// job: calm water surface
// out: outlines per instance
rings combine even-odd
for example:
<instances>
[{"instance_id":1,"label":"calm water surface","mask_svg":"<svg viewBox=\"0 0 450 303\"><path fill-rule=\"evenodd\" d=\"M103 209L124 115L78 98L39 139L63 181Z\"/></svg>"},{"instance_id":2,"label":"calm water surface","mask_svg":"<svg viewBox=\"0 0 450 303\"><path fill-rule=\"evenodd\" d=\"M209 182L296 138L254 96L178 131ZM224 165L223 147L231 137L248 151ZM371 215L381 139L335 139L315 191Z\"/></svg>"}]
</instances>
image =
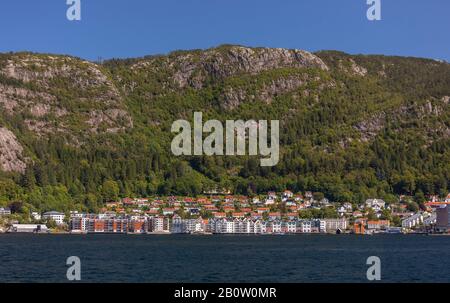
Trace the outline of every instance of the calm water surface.
<instances>
[{"instance_id":1,"label":"calm water surface","mask_svg":"<svg viewBox=\"0 0 450 303\"><path fill-rule=\"evenodd\" d=\"M82 281L87 282L366 282L366 259L370 256L377 256L381 258L382 264L381 268L382 280L386 282L450 282L450 237L439 236L399 235L355 236L347 235L246 236L218 235L212 236L166 235L46 235L2 234L0 238L0 282L66 282L66 259L70 256L78 256L82 263Z\"/></svg>"}]
</instances>

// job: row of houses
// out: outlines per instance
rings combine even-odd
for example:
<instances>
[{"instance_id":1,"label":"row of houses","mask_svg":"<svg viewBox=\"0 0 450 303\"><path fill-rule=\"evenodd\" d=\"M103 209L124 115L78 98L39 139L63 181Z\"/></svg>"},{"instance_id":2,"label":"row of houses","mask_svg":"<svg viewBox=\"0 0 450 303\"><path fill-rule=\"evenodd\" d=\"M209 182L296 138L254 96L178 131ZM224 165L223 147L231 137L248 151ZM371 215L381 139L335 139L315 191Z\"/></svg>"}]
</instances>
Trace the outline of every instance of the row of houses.
<instances>
[{"instance_id":1,"label":"row of houses","mask_svg":"<svg viewBox=\"0 0 450 303\"><path fill-rule=\"evenodd\" d=\"M436 229L441 232L446 232L450 231L450 201L449 201L444 204L439 205L439 206L436 210Z\"/></svg>"},{"instance_id":2,"label":"row of houses","mask_svg":"<svg viewBox=\"0 0 450 303\"><path fill-rule=\"evenodd\" d=\"M274 234L297 233L323 233L327 232L326 225L327 225L325 220L304 220L282 221L266 221L246 219L220 219L216 220L210 220L208 227L212 233L221 234Z\"/></svg>"},{"instance_id":3,"label":"row of houses","mask_svg":"<svg viewBox=\"0 0 450 303\"><path fill-rule=\"evenodd\" d=\"M319 233L344 231L348 229L348 222L345 218L333 219L316 219L304 220L300 219L282 220L266 220L247 218L214 218L209 220L205 220L201 218L195 219L183 219L177 216L174 216L171 223L171 233L201 233L203 232L219 234L266 234L289 233Z\"/></svg>"},{"instance_id":4,"label":"row of houses","mask_svg":"<svg viewBox=\"0 0 450 303\"><path fill-rule=\"evenodd\" d=\"M261 234L284 233L320 233L342 231L348 229L348 221L342 218L338 219L286 220L272 220L268 221L248 218L234 218L204 219L200 218L194 219L183 219L179 216L175 216L171 219L163 216L153 216L155 217L141 216L118 217L111 215L95 215L74 213L71 217L69 226L71 233L173 233L177 234L190 233L244 234Z\"/></svg>"},{"instance_id":5,"label":"row of houses","mask_svg":"<svg viewBox=\"0 0 450 303\"><path fill-rule=\"evenodd\" d=\"M401 223L402 227L406 229L412 229L423 226L427 227L434 226L437 228L441 229L450 227L450 223L448 219L450 212L450 208L445 207L438 207L435 211L431 213L427 212L419 212L411 215L403 219Z\"/></svg>"},{"instance_id":6,"label":"row of houses","mask_svg":"<svg viewBox=\"0 0 450 303\"><path fill-rule=\"evenodd\" d=\"M353 233L356 234L371 234L375 232L384 231L385 231L389 230L391 225L389 220L369 220L364 218L362 219L356 219L353 225Z\"/></svg>"},{"instance_id":7,"label":"row of houses","mask_svg":"<svg viewBox=\"0 0 450 303\"><path fill-rule=\"evenodd\" d=\"M431 211L421 211L417 213L412 214L404 218L401 222L401 226L406 230L411 230L424 228L428 230L433 229L437 232L443 232L445 233L450 231L450 201L446 202L429 202L425 205L431 208Z\"/></svg>"},{"instance_id":8,"label":"row of houses","mask_svg":"<svg viewBox=\"0 0 450 303\"><path fill-rule=\"evenodd\" d=\"M427 203L427 205L435 210L435 230L438 232L443 232L445 233L450 231L450 194L449 197L444 201L446 202L431 202Z\"/></svg>"},{"instance_id":9,"label":"row of houses","mask_svg":"<svg viewBox=\"0 0 450 303\"><path fill-rule=\"evenodd\" d=\"M319 201L315 200L311 192L307 192L303 195L299 194L295 195L290 191L286 190L280 194L273 192L268 192L266 196L249 197L245 196L214 196L197 198L187 197L144 198L125 198L118 202L107 202L104 210L109 210L113 209L118 212L125 212L126 209L131 207L137 213L141 212L144 208L146 214L157 214L161 212L165 215L170 215L177 211L183 206L184 210L188 212L192 215L198 214L201 210L213 213L219 212L232 213L257 213L259 209L266 209L266 213L270 209L276 213L278 206L284 205L288 213L292 213L309 208L319 208L333 206L328 199L324 198ZM356 207L360 211L370 208L378 213L386 207L386 202L380 199L368 199L365 203L358 206L354 206L352 203L346 202L337 207L338 213L342 216L351 216Z\"/></svg>"},{"instance_id":10,"label":"row of houses","mask_svg":"<svg viewBox=\"0 0 450 303\"><path fill-rule=\"evenodd\" d=\"M128 218L120 217L107 217L91 216L72 216L69 226L71 233L135 233L139 234L148 233L170 233L170 228L169 219L161 216L153 217L132 217Z\"/></svg>"},{"instance_id":11,"label":"row of houses","mask_svg":"<svg viewBox=\"0 0 450 303\"><path fill-rule=\"evenodd\" d=\"M42 219L45 220L53 220L57 225L61 225L64 224L65 216L65 214L60 212L54 211L50 211L42 214L42 215L37 212L31 212L31 217L36 220L38 221ZM11 215L11 210L8 208L0 208L0 216L7 216Z\"/></svg>"}]
</instances>

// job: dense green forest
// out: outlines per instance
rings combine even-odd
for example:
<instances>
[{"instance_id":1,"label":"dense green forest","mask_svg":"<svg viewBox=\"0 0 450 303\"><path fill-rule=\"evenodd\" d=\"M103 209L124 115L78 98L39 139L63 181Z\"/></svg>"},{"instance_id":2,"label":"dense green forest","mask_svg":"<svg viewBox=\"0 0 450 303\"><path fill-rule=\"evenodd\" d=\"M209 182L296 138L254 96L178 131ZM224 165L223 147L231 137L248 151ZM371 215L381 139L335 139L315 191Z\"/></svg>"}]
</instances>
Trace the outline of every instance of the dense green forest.
<instances>
[{"instance_id":1,"label":"dense green forest","mask_svg":"<svg viewBox=\"0 0 450 303\"><path fill-rule=\"evenodd\" d=\"M4 141L0 146L4 163L12 163L13 168L0 170L0 206L21 200L26 209L51 210L97 210L104 202L128 196L171 195L200 195L206 191L228 189L237 194L255 195L272 190L311 191L324 194L329 200L359 202L370 197L380 197L391 203L399 195L415 195L419 200L430 194L445 195L450 188L450 64L428 59L376 56L351 55L333 51L325 51L312 54L295 51L258 48L254 49L227 45L208 50L178 51L168 55L122 60L112 60L97 64L66 56L24 53L0 54L0 142L2 128ZM192 120L194 111L202 111L205 119L280 120L280 163L273 167L259 167L259 157L199 157L176 157L171 154L170 143L174 135L170 131L171 123L178 119ZM15 137L14 143L7 135L10 131Z\"/></svg>"}]
</instances>

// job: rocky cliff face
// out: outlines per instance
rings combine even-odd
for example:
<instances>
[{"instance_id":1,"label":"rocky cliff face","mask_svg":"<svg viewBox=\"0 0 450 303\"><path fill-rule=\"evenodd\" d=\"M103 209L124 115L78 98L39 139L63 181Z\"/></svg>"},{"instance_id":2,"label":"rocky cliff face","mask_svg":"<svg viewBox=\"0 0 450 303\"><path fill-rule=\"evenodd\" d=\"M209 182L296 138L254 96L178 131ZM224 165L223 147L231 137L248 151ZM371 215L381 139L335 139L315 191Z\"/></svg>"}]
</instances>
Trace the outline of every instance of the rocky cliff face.
<instances>
[{"instance_id":1,"label":"rocky cliff face","mask_svg":"<svg viewBox=\"0 0 450 303\"><path fill-rule=\"evenodd\" d=\"M206 51L196 58L191 55L180 56L172 65L175 69L173 80L182 88L188 86L196 88L200 88L204 85L204 81L210 77L217 80L245 73L254 75L265 71L283 68L298 68L315 67L325 70L329 69L320 58L306 51L268 48L253 49L248 47L230 46Z\"/></svg>"},{"instance_id":2,"label":"rocky cliff face","mask_svg":"<svg viewBox=\"0 0 450 303\"><path fill-rule=\"evenodd\" d=\"M320 58L313 54L306 51L298 50L291 50L275 48L253 48L238 46L222 46L222 47L211 49L204 51L195 51L177 52L168 56L137 60L130 68L135 74L146 72L150 74L163 71L169 76L167 80L175 84L179 88L184 88L191 87L197 89L201 89L211 81L219 81L232 76L247 74L255 75L265 71L284 68L318 68L324 70L328 70L327 66Z\"/></svg>"},{"instance_id":3,"label":"rocky cliff face","mask_svg":"<svg viewBox=\"0 0 450 303\"><path fill-rule=\"evenodd\" d=\"M125 60L112 60L100 65L71 57L28 53L0 54L0 167L3 171L23 172L29 162L26 158L35 159L32 148L36 142L45 142L51 138L63 138L68 145L81 149L87 139L119 138L120 146L124 142L135 142L126 133L134 131L140 135L154 132L166 134L171 122L195 110L206 110L217 118L237 114L238 118L253 117L254 109L258 109L260 114L272 113L283 123L282 127L293 129L284 141L292 144L306 137L313 142L361 142L368 145L387 129L400 133L411 129L425 136L428 142L450 137L448 120L450 87L448 83L449 65L429 60L372 56L352 56L335 52L310 53L305 51L273 48L253 48L227 45L206 50L180 51L167 55ZM155 135L150 140L160 142L160 138Z\"/></svg>"},{"instance_id":4,"label":"rocky cliff face","mask_svg":"<svg viewBox=\"0 0 450 303\"><path fill-rule=\"evenodd\" d=\"M0 169L6 172L25 172L26 164L23 158L23 148L18 141L15 135L9 130L3 127L0 127Z\"/></svg>"},{"instance_id":5,"label":"rocky cliff face","mask_svg":"<svg viewBox=\"0 0 450 303\"><path fill-rule=\"evenodd\" d=\"M98 65L70 57L29 54L21 54L5 55L0 65L0 75L4 81L0 85L0 104L8 116L18 115L26 116L25 123L29 130L39 135L48 135L56 132L72 134L81 127L92 132L98 132L101 127L106 131L117 131L132 125L131 119L127 112L120 93L108 76Z\"/></svg>"}]
</instances>

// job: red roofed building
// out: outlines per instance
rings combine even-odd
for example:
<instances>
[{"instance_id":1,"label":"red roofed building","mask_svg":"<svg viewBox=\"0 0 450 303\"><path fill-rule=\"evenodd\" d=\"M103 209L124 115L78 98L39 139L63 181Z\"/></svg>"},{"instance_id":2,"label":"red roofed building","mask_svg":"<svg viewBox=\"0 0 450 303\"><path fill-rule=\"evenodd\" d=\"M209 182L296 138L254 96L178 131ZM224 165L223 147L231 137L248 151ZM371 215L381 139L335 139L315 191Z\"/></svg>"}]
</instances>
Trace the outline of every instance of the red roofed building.
<instances>
[{"instance_id":1,"label":"red roofed building","mask_svg":"<svg viewBox=\"0 0 450 303\"><path fill-rule=\"evenodd\" d=\"M270 219L279 219L281 218L281 214L278 212L271 212L273 213L269 213L268 215Z\"/></svg>"},{"instance_id":2,"label":"red roofed building","mask_svg":"<svg viewBox=\"0 0 450 303\"><path fill-rule=\"evenodd\" d=\"M199 204L206 204L210 203L208 199L204 198L198 198L197 201Z\"/></svg>"},{"instance_id":3,"label":"red roofed building","mask_svg":"<svg viewBox=\"0 0 450 303\"><path fill-rule=\"evenodd\" d=\"M262 214L263 213L271 211L269 210L271 209L264 207L260 207L262 208L257 208L257 212Z\"/></svg>"},{"instance_id":4,"label":"red roofed building","mask_svg":"<svg viewBox=\"0 0 450 303\"><path fill-rule=\"evenodd\" d=\"M234 212L235 210L235 208L230 206L227 206L223 207L224 211L227 212Z\"/></svg>"},{"instance_id":5,"label":"red roofed building","mask_svg":"<svg viewBox=\"0 0 450 303\"><path fill-rule=\"evenodd\" d=\"M214 218L226 218L226 213L222 212L214 212L213 214Z\"/></svg>"},{"instance_id":6,"label":"red roofed building","mask_svg":"<svg viewBox=\"0 0 450 303\"><path fill-rule=\"evenodd\" d=\"M123 204L126 205L131 205L135 204L133 199L129 198L123 198L122 201Z\"/></svg>"},{"instance_id":7,"label":"red roofed building","mask_svg":"<svg viewBox=\"0 0 450 303\"><path fill-rule=\"evenodd\" d=\"M299 218L298 217L298 213L294 212L290 212L292 213L288 213L287 212L286 217L292 220L293 219Z\"/></svg>"},{"instance_id":8,"label":"red roofed building","mask_svg":"<svg viewBox=\"0 0 450 303\"><path fill-rule=\"evenodd\" d=\"M377 230L385 229L390 227L390 221L388 220L369 220L367 223L367 227L368 229Z\"/></svg>"}]
</instances>

